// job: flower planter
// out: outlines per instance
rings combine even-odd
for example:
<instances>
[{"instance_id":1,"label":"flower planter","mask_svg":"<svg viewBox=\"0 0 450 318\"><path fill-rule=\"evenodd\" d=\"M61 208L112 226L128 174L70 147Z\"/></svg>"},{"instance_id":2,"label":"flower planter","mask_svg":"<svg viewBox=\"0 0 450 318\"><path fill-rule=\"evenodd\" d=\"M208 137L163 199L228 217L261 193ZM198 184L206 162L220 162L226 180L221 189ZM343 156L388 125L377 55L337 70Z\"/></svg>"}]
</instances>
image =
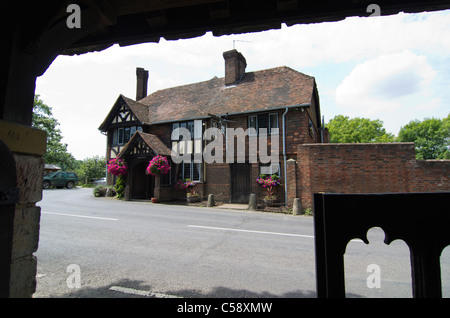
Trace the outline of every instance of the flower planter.
<instances>
[{"instance_id":1,"label":"flower planter","mask_svg":"<svg viewBox=\"0 0 450 318\"><path fill-rule=\"evenodd\" d=\"M200 202L201 200L202 199L198 196L188 196L187 198L187 202L189 203Z\"/></svg>"},{"instance_id":2,"label":"flower planter","mask_svg":"<svg viewBox=\"0 0 450 318\"><path fill-rule=\"evenodd\" d=\"M273 207L276 206L276 199L264 199L263 201L265 205L265 206L269 207Z\"/></svg>"},{"instance_id":3,"label":"flower planter","mask_svg":"<svg viewBox=\"0 0 450 318\"><path fill-rule=\"evenodd\" d=\"M154 197L151 198L152 203L157 203L158 201L158 199Z\"/></svg>"}]
</instances>

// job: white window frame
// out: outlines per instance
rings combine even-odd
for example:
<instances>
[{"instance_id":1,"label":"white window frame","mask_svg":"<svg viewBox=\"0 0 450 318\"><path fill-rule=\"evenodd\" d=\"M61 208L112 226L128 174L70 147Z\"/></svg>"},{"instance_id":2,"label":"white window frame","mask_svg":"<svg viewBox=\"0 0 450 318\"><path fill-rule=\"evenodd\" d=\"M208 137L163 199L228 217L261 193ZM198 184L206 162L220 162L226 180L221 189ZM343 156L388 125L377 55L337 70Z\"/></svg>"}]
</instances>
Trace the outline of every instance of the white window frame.
<instances>
[{"instance_id":1,"label":"white window frame","mask_svg":"<svg viewBox=\"0 0 450 318\"><path fill-rule=\"evenodd\" d=\"M249 115L248 118L248 136L257 136L258 134L258 120L257 115ZM253 118L256 125L256 127L251 127L251 119ZM250 128L255 128L255 130L252 129L251 131ZM254 131L254 133L252 132Z\"/></svg>"},{"instance_id":2,"label":"white window frame","mask_svg":"<svg viewBox=\"0 0 450 318\"><path fill-rule=\"evenodd\" d=\"M117 131L118 131L117 134L117 144L119 145L123 145L124 143L124 128L118 128Z\"/></svg>"},{"instance_id":3,"label":"white window frame","mask_svg":"<svg viewBox=\"0 0 450 318\"><path fill-rule=\"evenodd\" d=\"M189 162L183 162L182 167L182 171L183 179L186 179L188 175L188 178L195 182L202 182L202 175L203 167L203 163L196 163L193 161ZM194 170L194 165L198 165L198 179L194 179L194 175L193 168ZM186 169L187 166L189 170L190 171L185 171Z\"/></svg>"},{"instance_id":4,"label":"white window frame","mask_svg":"<svg viewBox=\"0 0 450 318\"><path fill-rule=\"evenodd\" d=\"M267 135L275 134L279 134L279 114L277 113L269 113L268 116L268 122ZM255 128L256 132L257 133L250 133L254 130L248 130L248 136L255 136L259 135L259 125L258 116L264 114L261 114L257 115L249 115L248 118L248 128ZM271 123L272 123L271 118L276 117L276 119L277 127L272 127ZM251 119L255 119L256 127L251 127Z\"/></svg>"},{"instance_id":5,"label":"white window frame","mask_svg":"<svg viewBox=\"0 0 450 318\"><path fill-rule=\"evenodd\" d=\"M279 134L279 120L278 113L270 113L269 116L269 134ZM276 118L276 127L272 127L272 121L271 119L274 115ZM276 129L275 131L273 130Z\"/></svg>"}]
</instances>

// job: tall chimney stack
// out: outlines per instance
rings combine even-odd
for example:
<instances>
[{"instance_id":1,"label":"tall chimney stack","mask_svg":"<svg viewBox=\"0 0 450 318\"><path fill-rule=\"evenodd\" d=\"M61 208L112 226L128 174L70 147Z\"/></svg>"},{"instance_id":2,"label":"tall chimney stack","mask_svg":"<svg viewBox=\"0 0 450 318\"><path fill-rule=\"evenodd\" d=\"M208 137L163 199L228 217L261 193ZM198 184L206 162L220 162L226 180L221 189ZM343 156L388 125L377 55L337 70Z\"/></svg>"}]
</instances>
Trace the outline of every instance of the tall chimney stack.
<instances>
[{"instance_id":1,"label":"tall chimney stack","mask_svg":"<svg viewBox=\"0 0 450 318\"><path fill-rule=\"evenodd\" d=\"M148 71L138 67L136 70L137 81L136 90L136 101L140 100L146 97L147 95L148 74Z\"/></svg>"},{"instance_id":2,"label":"tall chimney stack","mask_svg":"<svg viewBox=\"0 0 450 318\"><path fill-rule=\"evenodd\" d=\"M245 69L247 65L246 61L244 57L241 53L234 49L229 51L224 52L223 55L225 62L225 85L227 86L235 84L242 79L243 74L245 73Z\"/></svg>"}]
</instances>

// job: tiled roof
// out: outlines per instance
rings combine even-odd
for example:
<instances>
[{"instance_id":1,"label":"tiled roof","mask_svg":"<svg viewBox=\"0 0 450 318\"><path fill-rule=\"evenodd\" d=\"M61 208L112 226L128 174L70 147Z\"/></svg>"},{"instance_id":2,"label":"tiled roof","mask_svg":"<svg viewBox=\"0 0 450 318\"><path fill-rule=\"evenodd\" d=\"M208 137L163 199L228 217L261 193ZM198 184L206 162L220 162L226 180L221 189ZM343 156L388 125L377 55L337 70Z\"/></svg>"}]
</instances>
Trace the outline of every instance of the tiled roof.
<instances>
[{"instance_id":1,"label":"tiled roof","mask_svg":"<svg viewBox=\"0 0 450 318\"><path fill-rule=\"evenodd\" d=\"M122 95L121 94L115 104L117 108L120 100L124 101L141 123L149 124L209 117L208 114L221 115L242 113L267 110L294 105L310 105L312 100L315 87L315 81L314 77L309 76L284 66L260 71L246 73L237 85L226 86L223 78L216 77L207 81L159 90L140 100L135 101ZM114 115L113 108L102 124L99 129L105 132Z\"/></svg>"},{"instance_id":2,"label":"tiled roof","mask_svg":"<svg viewBox=\"0 0 450 318\"><path fill-rule=\"evenodd\" d=\"M148 118L148 106L144 105L124 96L125 95L120 95L136 117L143 123L149 123Z\"/></svg>"},{"instance_id":3,"label":"tiled roof","mask_svg":"<svg viewBox=\"0 0 450 318\"><path fill-rule=\"evenodd\" d=\"M231 114L276 108L295 105L309 105L312 101L315 82L314 78L284 66L260 71L246 73L242 79L237 85L225 86L224 79L215 77L211 80L157 91L138 101L139 104L148 106L148 122L153 123L208 117L208 113L219 115Z\"/></svg>"}]
</instances>

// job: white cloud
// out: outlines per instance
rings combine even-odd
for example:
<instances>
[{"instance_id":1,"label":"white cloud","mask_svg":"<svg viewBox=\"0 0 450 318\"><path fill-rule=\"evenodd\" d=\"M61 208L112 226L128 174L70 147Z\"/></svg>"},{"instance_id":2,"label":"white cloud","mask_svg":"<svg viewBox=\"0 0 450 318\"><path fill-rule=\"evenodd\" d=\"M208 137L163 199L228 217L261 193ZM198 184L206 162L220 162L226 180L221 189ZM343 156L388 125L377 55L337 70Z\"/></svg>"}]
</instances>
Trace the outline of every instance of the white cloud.
<instances>
[{"instance_id":1,"label":"white cloud","mask_svg":"<svg viewBox=\"0 0 450 318\"><path fill-rule=\"evenodd\" d=\"M343 21L304 25L296 25L289 27L283 27L281 31L276 30L259 33L245 37L253 42L244 48L253 56L252 63L259 65L266 65L270 63L279 63L300 69L307 67L313 67L323 64L345 63L351 61L361 61L374 58L380 55L396 53L407 49L445 56L450 52L450 26L449 11L432 13L422 13L413 15L401 13L397 15L365 18L355 17L348 18Z\"/></svg>"},{"instance_id":2,"label":"white cloud","mask_svg":"<svg viewBox=\"0 0 450 318\"><path fill-rule=\"evenodd\" d=\"M383 115L382 112L391 112L400 108L405 105L403 99L411 95L419 96L428 93L429 86L436 73L433 69L427 62L427 58L424 56L417 55L408 50L395 54L383 55L374 59L358 64L336 89L336 104L346 112L356 115L363 116Z\"/></svg>"}]
</instances>

